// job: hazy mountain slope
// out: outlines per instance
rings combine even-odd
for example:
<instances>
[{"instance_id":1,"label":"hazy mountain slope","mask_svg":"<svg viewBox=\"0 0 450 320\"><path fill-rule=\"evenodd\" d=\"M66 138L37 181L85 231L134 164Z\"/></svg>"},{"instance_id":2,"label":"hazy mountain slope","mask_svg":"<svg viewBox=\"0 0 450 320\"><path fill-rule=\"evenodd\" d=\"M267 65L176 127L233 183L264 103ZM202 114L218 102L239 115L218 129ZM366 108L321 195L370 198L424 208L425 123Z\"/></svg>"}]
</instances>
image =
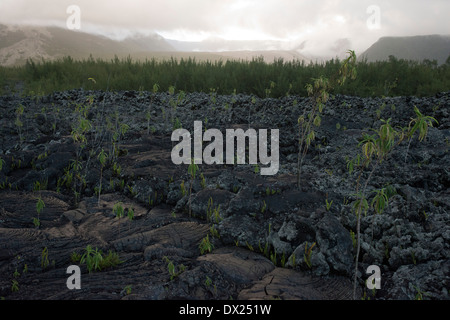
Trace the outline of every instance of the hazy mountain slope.
<instances>
[{"instance_id":1,"label":"hazy mountain slope","mask_svg":"<svg viewBox=\"0 0 450 320\"><path fill-rule=\"evenodd\" d=\"M94 58L113 59L116 55L120 58L130 56L134 59L141 60L154 58L159 60L172 58L179 59L192 57L199 61L204 60L214 61L221 60L250 60L255 57L262 57L267 62L272 62L276 59L281 58L286 61L299 60L310 61L296 51L268 50L274 46L270 44L266 50L254 50L259 42L250 42L245 45L243 41L231 42L232 46L221 46L216 41L216 45L225 50L218 52L213 47L211 43L207 42L198 47L199 43L189 42L185 43L167 40L158 35L144 36L129 38L122 41L116 41L106 37L54 27L6 26L0 24L0 65L6 66L23 64L30 58L36 61L57 59L69 55L75 59L88 58L91 54Z\"/></svg>"},{"instance_id":2,"label":"hazy mountain slope","mask_svg":"<svg viewBox=\"0 0 450 320\"><path fill-rule=\"evenodd\" d=\"M23 62L28 58L42 59L47 59L51 58L44 48L45 42L51 35L43 29L41 30L34 30L30 28L22 28L8 27L0 24L0 65L12 65Z\"/></svg>"},{"instance_id":3,"label":"hazy mountain slope","mask_svg":"<svg viewBox=\"0 0 450 320\"><path fill-rule=\"evenodd\" d=\"M59 53L66 55L76 52L80 55L87 55L85 53L102 56L110 56L116 54L131 54L144 51L170 51L174 49L162 38L156 35L145 37L127 39L123 41L117 41L101 36L93 35L85 33L68 31L60 28L49 28L50 31L54 38L52 44L55 46Z\"/></svg>"},{"instance_id":4,"label":"hazy mountain slope","mask_svg":"<svg viewBox=\"0 0 450 320\"><path fill-rule=\"evenodd\" d=\"M163 38L157 35L135 38L130 38L123 41L117 41L101 36L54 27L50 27L8 26L0 25L0 65L10 65L23 64L27 59L42 60L40 59L50 60L69 55L74 58L79 59L86 58L91 55L96 58L103 58L108 59L112 58L116 55L123 57L129 55L133 56L138 53L151 51L155 52L162 51L170 51L175 50Z\"/></svg>"},{"instance_id":5,"label":"hazy mountain slope","mask_svg":"<svg viewBox=\"0 0 450 320\"><path fill-rule=\"evenodd\" d=\"M432 60L437 60L439 65L445 63L450 54L450 35L429 35L425 36L399 37L385 37L381 38L361 55L360 58L367 58L368 62L388 60L390 55L400 58L409 60L422 61L425 59Z\"/></svg>"},{"instance_id":6,"label":"hazy mountain slope","mask_svg":"<svg viewBox=\"0 0 450 320\"><path fill-rule=\"evenodd\" d=\"M203 42L189 42L169 40L157 34L146 36L138 36L120 41L113 40L103 36L69 30L65 28L51 27L11 26L0 25L0 65L7 66L24 64L30 58L35 61L52 60L70 55L73 59L85 59L91 55L95 58L112 59L116 56L123 58L129 56L136 60L155 59L186 58L190 57L199 60L249 60L255 57L262 57L267 62L272 62L276 59L281 58L285 61L302 60L306 62L328 60L315 55L308 54L308 48L315 45L310 41L304 41L301 45L290 50L278 50L284 47L280 41L230 41L218 38L207 39ZM437 60L439 64L444 64L450 54L450 36L430 35L432 36L398 37L383 37L360 56L370 61L387 60L390 55L411 60L423 61L424 59ZM348 39L340 39L328 50L335 56L341 56L352 45Z\"/></svg>"}]
</instances>

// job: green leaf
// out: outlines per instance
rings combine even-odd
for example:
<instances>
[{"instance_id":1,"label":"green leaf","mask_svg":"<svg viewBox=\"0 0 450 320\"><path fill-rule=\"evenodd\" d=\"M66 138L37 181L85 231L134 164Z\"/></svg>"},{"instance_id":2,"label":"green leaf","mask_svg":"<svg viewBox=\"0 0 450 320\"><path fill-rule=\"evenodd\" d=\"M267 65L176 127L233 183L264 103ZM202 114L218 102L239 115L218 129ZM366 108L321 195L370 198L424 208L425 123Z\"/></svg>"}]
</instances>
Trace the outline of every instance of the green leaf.
<instances>
[{"instance_id":1,"label":"green leaf","mask_svg":"<svg viewBox=\"0 0 450 320\"><path fill-rule=\"evenodd\" d=\"M360 194L359 196L358 194L358 199L354 202L354 206L353 207L355 212L357 216L360 216L363 212L365 216L367 212L369 207L367 199L364 196Z\"/></svg>"},{"instance_id":2,"label":"green leaf","mask_svg":"<svg viewBox=\"0 0 450 320\"><path fill-rule=\"evenodd\" d=\"M322 120L320 116L318 115L317 115L314 120L313 124L315 125L313 126L319 127L321 124L321 120Z\"/></svg>"},{"instance_id":3,"label":"green leaf","mask_svg":"<svg viewBox=\"0 0 450 320\"><path fill-rule=\"evenodd\" d=\"M102 149L99 155L98 154L98 158L102 166L104 166L106 162L106 160L108 156L103 149Z\"/></svg>"},{"instance_id":4,"label":"green leaf","mask_svg":"<svg viewBox=\"0 0 450 320\"><path fill-rule=\"evenodd\" d=\"M323 102L325 101L323 101L319 103L318 104L319 113L322 113L324 108L324 103Z\"/></svg>"},{"instance_id":5,"label":"green leaf","mask_svg":"<svg viewBox=\"0 0 450 320\"><path fill-rule=\"evenodd\" d=\"M134 218L134 209L132 208L131 207L128 211L128 215L127 215L129 220L132 221Z\"/></svg>"},{"instance_id":6,"label":"green leaf","mask_svg":"<svg viewBox=\"0 0 450 320\"><path fill-rule=\"evenodd\" d=\"M373 142L369 141L370 142L366 142L362 147L362 150L365 157L369 160L373 157L372 156L376 149L375 145Z\"/></svg>"},{"instance_id":7,"label":"green leaf","mask_svg":"<svg viewBox=\"0 0 450 320\"><path fill-rule=\"evenodd\" d=\"M311 131L308 135L306 139L306 144L309 145L315 140L315 132L313 131Z\"/></svg>"},{"instance_id":8,"label":"green leaf","mask_svg":"<svg viewBox=\"0 0 450 320\"><path fill-rule=\"evenodd\" d=\"M123 217L124 213L124 210L121 202L119 202L115 204L113 208L113 212L115 213L116 217L120 218L119 219Z\"/></svg>"},{"instance_id":9,"label":"green leaf","mask_svg":"<svg viewBox=\"0 0 450 320\"><path fill-rule=\"evenodd\" d=\"M347 168L349 172L349 174L352 174L354 169L354 160L348 160L347 163Z\"/></svg>"},{"instance_id":10,"label":"green leaf","mask_svg":"<svg viewBox=\"0 0 450 320\"><path fill-rule=\"evenodd\" d=\"M43 200L41 199L43 198L38 198L38 200L36 204L36 210L38 214L40 214L45 206L45 204Z\"/></svg>"},{"instance_id":11,"label":"green leaf","mask_svg":"<svg viewBox=\"0 0 450 320\"><path fill-rule=\"evenodd\" d=\"M188 174L190 174L192 178L195 178L196 174L199 169L199 168L197 164L196 165L193 158L191 161L191 163L188 168Z\"/></svg>"}]
</instances>

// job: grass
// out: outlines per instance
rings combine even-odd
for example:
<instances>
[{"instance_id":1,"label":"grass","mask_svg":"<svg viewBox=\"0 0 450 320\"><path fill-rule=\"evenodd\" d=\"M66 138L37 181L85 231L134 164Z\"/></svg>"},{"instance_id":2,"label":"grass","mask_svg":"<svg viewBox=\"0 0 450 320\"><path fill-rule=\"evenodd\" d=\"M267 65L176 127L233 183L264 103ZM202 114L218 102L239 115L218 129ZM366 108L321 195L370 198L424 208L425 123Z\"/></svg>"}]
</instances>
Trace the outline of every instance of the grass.
<instances>
[{"instance_id":1,"label":"grass","mask_svg":"<svg viewBox=\"0 0 450 320\"><path fill-rule=\"evenodd\" d=\"M102 185L103 169L105 167L108 156L106 152L102 149L98 156L98 159L101 165L100 176L99 182L100 184L98 191L98 205L100 205L100 198L102 189Z\"/></svg>"},{"instance_id":2,"label":"grass","mask_svg":"<svg viewBox=\"0 0 450 320\"><path fill-rule=\"evenodd\" d=\"M39 198L37 200L36 206L36 210L38 215L37 218L33 218L33 222L36 228L37 226L37 229L40 225L40 214L45 206L45 204L40 195Z\"/></svg>"},{"instance_id":3,"label":"grass","mask_svg":"<svg viewBox=\"0 0 450 320\"><path fill-rule=\"evenodd\" d=\"M44 247L41 253L41 267L43 270L47 268L49 264L48 255L48 248L46 247Z\"/></svg>"},{"instance_id":4,"label":"grass","mask_svg":"<svg viewBox=\"0 0 450 320\"><path fill-rule=\"evenodd\" d=\"M115 267L123 262L117 253L110 250L106 255L102 251L97 248L94 249L91 245L87 245L84 252L82 256L79 253L73 252L71 256L71 261L74 263L86 264L89 273Z\"/></svg>"},{"instance_id":5,"label":"grass","mask_svg":"<svg viewBox=\"0 0 450 320\"><path fill-rule=\"evenodd\" d=\"M196 175L199 170L199 168L194 159L191 159L191 163L188 168L188 173L191 179L190 183L189 192L189 215L191 218L191 206L192 190L195 178L196 178Z\"/></svg>"},{"instance_id":6,"label":"grass","mask_svg":"<svg viewBox=\"0 0 450 320\"><path fill-rule=\"evenodd\" d=\"M19 285L18 281L13 279L12 281L11 290L13 292L18 292L19 290Z\"/></svg>"},{"instance_id":7,"label":"grass","mask_svg":"<svg viewBox=\"0 0 450 320\"><path fill-rule=\"evenodd\" d=\"M209 238L209 235L206 235L206 237L202 239L199 245L199 247L201 255L212 252L213 248L214 250L214 246L211 242Z\"/></svg>"},{"instance_id":8,"label":"grass","mask_svg":"<svg viewBox=\"0 0 450 320\"><path fill-rule=\"evenodd\" d=\"M113 212L115 216L119 219L119 239L120 237L120 220L123 216L124 217L125 210L122 202L117 202L113 207Z\"/></svg>"},{"instance_id":9,"label":"grass","mask_svg":"<svg viewBox=\"0 0 450 320\"><path fill-rule=\"evenodd\" d=\"M200 61L190 58L136 61L129 59L96 60L92 58L81 60L65 57L53 62L38 62L28 61L25 65L18 67L0 67L0 94L7 94L6 84L13 89L17 83L23 83L25 95L40 96L58 91L75 89L116 91L127 90L169 91L171 87L186 93L195 92L203 92L209 94L213 106L217 95L242 93L263 98L278 98L290 95L308 96L305 86L312 78L324 77L329 79L339 68L341 61L335 59L322 63L313 63L307 64L303 61L285 61L279 59L267 64L263 58L254 58L250 61ZM388 61L369 63L365 61L359 61L356 66L359 79L336 89L335 93L365 97L386 95L386 84L395 83L395 86L389 86L389 95L401 95L430 96L440 92L446 92L450 86L449 63L437 67L425 62L421 63L399 59L392 59Z\"/></svg>"},{"instance_id":10,"label":"grass","mask_svg":"<svg viewBox=\"0 0 450 320\"><path fill-rule=\"evenodd\" d=\"M309 268L311 269L312 265L311 261L312 251L312 250L316 244L315 241L308 249L308 244L306 241L305 245L304 260L308 267Z\"/></svg>"},{"instance_id":11,"label":"grass","mask_svg":"<svg viewBox=\"0 0 450 320\"><path fill-rule=\"evenodd\" d=\"M182 264L181 263L178 267L176 266L175 265L172 260L171 260L166 256L164 256L163 259L167 264L168 270L170 277L171 282L186 270L186 266L185 266Z\"/></svg>"}]
</instances>

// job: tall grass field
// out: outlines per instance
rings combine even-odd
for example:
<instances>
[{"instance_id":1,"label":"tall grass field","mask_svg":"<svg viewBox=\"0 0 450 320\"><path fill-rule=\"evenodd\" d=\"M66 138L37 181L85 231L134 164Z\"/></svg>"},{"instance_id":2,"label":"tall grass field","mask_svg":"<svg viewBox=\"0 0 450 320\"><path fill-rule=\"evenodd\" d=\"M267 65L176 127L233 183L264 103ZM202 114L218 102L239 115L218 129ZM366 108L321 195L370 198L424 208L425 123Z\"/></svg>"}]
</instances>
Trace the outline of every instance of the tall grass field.
<instances>
[{"instance_id":1,"label":"tall grass field","mask_svg":"<svg viewBox=\"0 0 450 320\"><path fill-rule=\"evenodd\" d=\"M220 94L242 93L267 98L277 98L287 95L296 95L307 96L305 85L320 76L330 77L339 69L341 61L335 59L320 63L306 63L302 61L284 61L278 58L271 63L265 62L262 57L250 60L198 61L195 58L135 61L130 58L124 59L115 58L109 61L91 58L82 60L75 60L69 56L55 61L28 61L25 65L13 67L0 67L0 94L16 93L20 90L21 95L43 95L58 91L74 89L119 91L124 90L136 90L145 91L150 90L157 83L163 92L173 86L177 91L192 92L213 92ZM446 64L438 66L437 61L416 62L398 59L391 56L389 61L377 62L358 61L357 66L358 79L334 90L336 94L352 95L361 97L388 96L429 96L450 90L450 55Z\"/></svg>"}]
</instances>

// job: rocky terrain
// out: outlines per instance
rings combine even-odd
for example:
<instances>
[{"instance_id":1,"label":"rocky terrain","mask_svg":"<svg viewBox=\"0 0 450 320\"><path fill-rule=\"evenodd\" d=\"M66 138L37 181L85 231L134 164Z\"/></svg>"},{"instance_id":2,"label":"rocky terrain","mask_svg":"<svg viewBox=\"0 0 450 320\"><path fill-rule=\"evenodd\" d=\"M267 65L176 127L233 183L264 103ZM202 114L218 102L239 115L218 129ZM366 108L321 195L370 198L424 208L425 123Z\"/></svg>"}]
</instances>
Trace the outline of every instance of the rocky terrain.
<instances>
[{"instance_id":1,"label":"rocky terrain","mask_svg":"<svg viewBox=\"0 0 450 320\"><path fill-rule=\"evenodd\" d=\"M356 218L353 206L357 173L349 174L346 160L361 152L358 143L363 133L379 127L382 119L390 118L396 126L407 126L414 115L414 104L424 113L437 119L439 124L429 130L427 138L421 143L416 138L399 146L387 161L381 164L370 181L368 190L389 186L389 204L383 215L374 215L372 209L362 219L362 234L357 296L364 299L449 299L450 181L450 93L427 98L403 97L365 99L347 96L334 96L325 108L321 125L302 167L301 186L297 187L298 117L311 106L307 98L291 96L280 99L254 99L246 95L214 96L202 93L180 94L137 92L92 92L74 90L37 98L14 96L0 96L0 188L0 297L9 300L34 299L107 299L197 299L201 300L224 299L352 299L354 273ZM186 165L173 165L171 133L176 125L192 131L195 120L203 121L204 127L224 130L233 128L280 129L280 168L275 176L261 176L259 165L201 165L193 180ZM91 269L87 262L89 248L101 250L105 261L108 252L117 254L120 261ZM365 287L366 270L372 264L381 268L381 290L370 290ZM81 290L69 290L66 284L70 264L81 266ZM107 156L102 165L99 157L102 148Z\"/></svg>"}]
</instances>

